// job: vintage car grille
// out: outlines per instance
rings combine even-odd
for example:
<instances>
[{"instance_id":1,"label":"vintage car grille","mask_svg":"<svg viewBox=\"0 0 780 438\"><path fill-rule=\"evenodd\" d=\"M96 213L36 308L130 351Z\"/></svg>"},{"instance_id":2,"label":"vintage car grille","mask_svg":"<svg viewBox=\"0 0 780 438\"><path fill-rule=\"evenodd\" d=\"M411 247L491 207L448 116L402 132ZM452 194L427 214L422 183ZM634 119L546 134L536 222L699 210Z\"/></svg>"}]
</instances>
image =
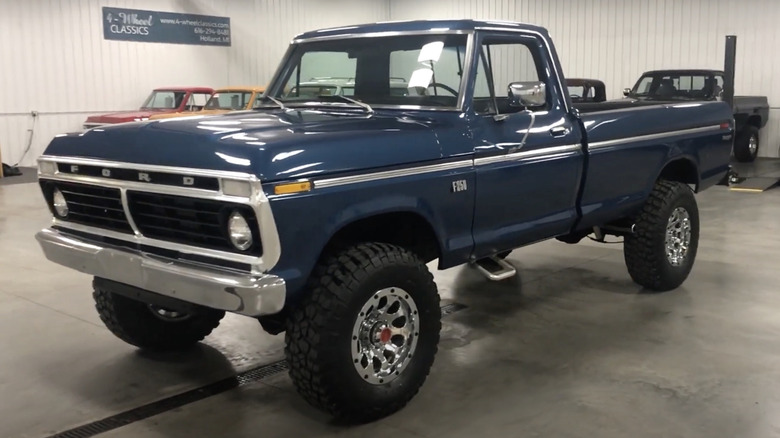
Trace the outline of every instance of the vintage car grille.
<instances>
[{"instance_id":1,"label":"vintage car grille","mask_svg":"<svg viewBox=\"0 0 780 438\"><path fill-rule=\"evenodd\" d=\"M138 229L146 237L202 247L235 252L239 252L230 243L227 231L227 220L232 211L238 211L245 217L253 232L254 245L242 253L260 255L259 233L254 213L248 206L204 199L144 192L128 191L127 196L129 208Z\"/></svg>"},{"instance_id":2,"label":"vintage car grille","mask_svg":"<svg viewBox=\"0 0 780 438\"><path fill-rule=\"evenodd\" d=\"M263 254L256 217L253 210L247 205L197 198L128 190L126 196L131 218L138 230L144 237L193 246L230 252L258 256ZM58 217L53 208L53 197L54 187L63 193L69 208L68 216L61 220L129 234L133 234L133 229L125 214L119 189L85 184L46 180L42 179L40 184L48 204L54 215ZM253 231L253 245L245 251L239 251L230 242L227 230L228 217L235 211L241 212Z\"/></svg>"},{"instance_id":3,"label":"vintage car grille","mask_svg":"<svg viewBox=\"0 0 780 438\"><path fill-rule=\"evenodd\" d=\"M55 187L61 191L67 202L69 209L67 220L76 223L103 228L125 233L132 233L132 229L128 221L122 206L120 190L119 189L64 182L40 181L41 187L51 209L53 192Z\"/></svg>"}]
</instances>

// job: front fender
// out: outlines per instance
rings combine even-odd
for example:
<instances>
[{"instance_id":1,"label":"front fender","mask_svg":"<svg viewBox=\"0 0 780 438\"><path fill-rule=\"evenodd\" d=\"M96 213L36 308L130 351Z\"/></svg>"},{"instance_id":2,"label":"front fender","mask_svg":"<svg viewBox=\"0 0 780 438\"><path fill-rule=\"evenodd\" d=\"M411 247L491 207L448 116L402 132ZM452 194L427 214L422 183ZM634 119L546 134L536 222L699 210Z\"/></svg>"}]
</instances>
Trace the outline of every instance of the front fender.
<instances>
[{"instance_id":1,"label":"front fender","mask_svg":"<svg viewBox=\"0 0 780 438\"><path fill-rule=\"evenodd\" d=\"M440 266L451 266L468 260L473 244L471 225L473 214L473 192L450 193L451 178L474 178L470 170L454 176L459 171L448 171L446 176L425 174L387 180L318 189L299 195L270 197L271 205L279 233L282 250L280 260L270 272L283 278L288 286L288 294L293 295L301 290L327 244L343 228L358 221L386 213L414 213L426 221L434 232L440 251Z\"/></svg>"}]
</instances>

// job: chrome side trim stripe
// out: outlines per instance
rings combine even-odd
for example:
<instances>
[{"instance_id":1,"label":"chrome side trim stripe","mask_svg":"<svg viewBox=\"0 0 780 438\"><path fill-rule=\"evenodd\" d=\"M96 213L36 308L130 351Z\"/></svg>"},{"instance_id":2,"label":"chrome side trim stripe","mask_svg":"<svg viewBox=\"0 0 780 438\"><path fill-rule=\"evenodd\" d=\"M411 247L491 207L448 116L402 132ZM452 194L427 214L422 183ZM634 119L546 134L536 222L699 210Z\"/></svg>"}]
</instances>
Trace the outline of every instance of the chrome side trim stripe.
<instances>
[{"instance_id":1,"label":"chrome side trim stripe","mask_svg":"<svg viewBox=\"0 0 780 438\"><path fill-rule=\"evenodd\" d=\"M700 133L714 131L712 132L723 130L719 125L713 125L709 126L660 133L620 138L591 143L589 143L589 150L623 144L644 141L653 140L676 136Z\"/></svg>"},{"instance_id":2,"label":"chrome side trim stripe","mask_svg":"<svg viewBox=\"0 0 780 438\"><path fill-rule=\"evenodd\" d=\"M454 169L498 163L560 156L578 151L582 148L580 143L560 146L551 147L478 158L472 160L464 160L455 162L386 171L326 179L315 181L315 188L323 188L383 179L393 178ZM723 130L720 125L712 125L702 127L652 134L608 140L589 144L589 150L629 143L707 132L714 132Z\"/></svg>"},{"instance_id":3,"label":"chrome side trim stripe","mask_svg":"<svg viewBox=\"0 0 780 438\"><path fill-rule=\"evenodd\" d=\"M357 183L410 176L422 174L467 168L471 168L477 165L484 165L507 161L518 161L529 159L547 157L555 157L561 154L574 152L581 150L581 145L577 144L558 146L486 157L473 160L463 160L445 163L407 168L347 176L343 177L329 178L314 181L314 188L325 188Z\"/></svg>"},{"instance_id":4,"label":"chrome side trim stripe","mask_svg":"<svg viewBox=\"0 0 780 438\"><path fill-rule=\"evenodd\" d=\"M581 150L581 144L572 144L570 145L566 145L539 149L523 151L500 155L478 158L475 159L475 165L486 165L500 162L519 161L536 158L556 157L556 156Z\"/></svg>"},{"instance_id":5,"label":"chrome side trim stripe","mask_svg":"<svg viewBox=\"0 0 780 438\"><path fill-rule=\"evenodd\" d=\"M473 159L452 162L422 166L363 174L340 177L323 179L314 181L314 188L324 188L384 179L396 178L421 174L473 167Z\"/></svg>"}]
</instances>

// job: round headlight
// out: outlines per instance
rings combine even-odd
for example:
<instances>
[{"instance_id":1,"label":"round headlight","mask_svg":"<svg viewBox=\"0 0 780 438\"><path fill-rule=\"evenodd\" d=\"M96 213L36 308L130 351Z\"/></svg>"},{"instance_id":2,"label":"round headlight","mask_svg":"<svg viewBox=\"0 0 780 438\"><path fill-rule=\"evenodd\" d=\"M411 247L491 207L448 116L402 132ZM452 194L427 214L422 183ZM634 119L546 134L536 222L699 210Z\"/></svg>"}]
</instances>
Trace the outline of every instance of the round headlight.
<instances>
[{"instance_id":1,"label":"round headlight","mask_svg":"<svg viewBox=\"0 0 780 438\"><path fill-rule=\"evenodd\" d=\"M59 217L63 218L67 216L69 212L68 206L64 196L59 189L55 188L54 187L52 199L54 209L56 213Z\"/></svg>"},{"instance_id":2,"label":"round headlight","mask_svg":"<svg viewBox=\"0 0 780 438\"><path fill-rule=\"evenodd\" d=\"M228 232L231 243L238 249L243 251L248 249L252 246L253 242L252 232L245 218L239 213L239 212L235 211L230 215L228 222Z\"/></svg>"}]
</instances>

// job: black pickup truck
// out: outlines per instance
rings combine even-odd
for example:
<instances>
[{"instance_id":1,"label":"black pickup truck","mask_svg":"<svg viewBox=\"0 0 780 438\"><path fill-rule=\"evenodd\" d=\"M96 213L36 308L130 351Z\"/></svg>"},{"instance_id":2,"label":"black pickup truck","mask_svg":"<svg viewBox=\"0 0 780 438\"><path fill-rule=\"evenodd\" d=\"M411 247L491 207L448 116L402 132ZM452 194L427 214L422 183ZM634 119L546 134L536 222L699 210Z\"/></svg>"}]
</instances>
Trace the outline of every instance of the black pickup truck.
<instances>
[{"instance_id":1,"label":"black pickup truck","mask_svg":"<svg viewBox=\"0 0 780 438\"><path fill-rule=\"evenodd\" d=\"M644 73L632 88L625 88L623 102L656 104L660 102L701 101L721 100L725 78L724 71L710 70L682 70L676 69L649 71ZM757 156L759 144L759 130L765 126L768 120L769 104L766 96L734 96L733 107L736 129L736 137L734 143L734 157L741 162L752 162Z\"/></svg>"}]
</instances>

